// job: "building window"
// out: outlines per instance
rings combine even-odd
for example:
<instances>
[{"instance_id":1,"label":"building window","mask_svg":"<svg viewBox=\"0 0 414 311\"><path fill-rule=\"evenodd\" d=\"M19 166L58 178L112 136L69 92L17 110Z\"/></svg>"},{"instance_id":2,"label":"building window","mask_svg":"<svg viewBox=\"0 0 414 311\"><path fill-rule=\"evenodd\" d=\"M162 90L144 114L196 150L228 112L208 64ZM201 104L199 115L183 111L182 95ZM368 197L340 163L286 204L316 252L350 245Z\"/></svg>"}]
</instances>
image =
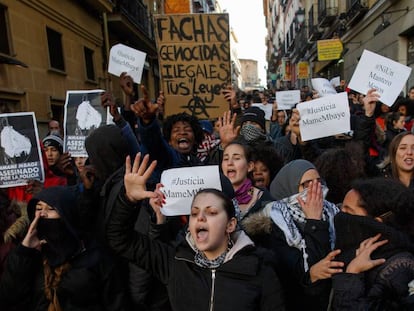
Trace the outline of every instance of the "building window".
<instances>
[{"instance_id":1,"label":"building window","mask_svg":"<svg viewBox=\"0 0 414 311\"><path fill-rule=\"evenodd\" d=\"M62 35L56 31L53 30L47 27L46 27L48 46L50 65L51 68L56 69L61 71L65 71L62 42Z\"/></svg>"},{"instance_id":2,"label":"building window","mask_svg":"<svg viewBox=\"0 0 414 311\"><path fill-rule=\"evenodd\" d=\"M86 47L84 47L84 56L85 60L86 74L87 80L95 81L95 77L94 64L93 57L94 51Z\"/></svg>"},{"instance_id":3,"label":"building window","mask_svg":"<svg viewBox=\"0 0 414 311\"><path fill-rule=\"evenodd\" d=\"M7 17L6 12L7 14L7 8L3 6L0 5L0 53L11 55L9 39L8 26Z\"/></svg>"}]
</instances>

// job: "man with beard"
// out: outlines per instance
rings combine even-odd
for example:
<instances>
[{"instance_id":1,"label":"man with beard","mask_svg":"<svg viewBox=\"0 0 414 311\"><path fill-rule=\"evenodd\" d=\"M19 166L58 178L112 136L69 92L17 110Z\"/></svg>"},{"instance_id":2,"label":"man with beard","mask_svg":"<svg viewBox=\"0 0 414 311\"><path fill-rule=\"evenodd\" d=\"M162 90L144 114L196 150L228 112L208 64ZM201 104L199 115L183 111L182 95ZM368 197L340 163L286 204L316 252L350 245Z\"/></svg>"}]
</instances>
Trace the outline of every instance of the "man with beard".
<instances>
[{"instance_id":1,"label":"man with beard","mask_svg":"<svg viewBox=\"0 0 414 311\"><path fill-rule=\"evenodd\" d=\"M76 199L72 192L65 187L49 187L36 195L28 202L28 213L31 224L27 233L21 244L14 249L9 255L5 271L0 284L0 301L2 301L2 310L101 310L125 310L123 286L110 256L101 249L93 240L85 238L77 227L78 221Z\"/></svg>"}]
</instances>

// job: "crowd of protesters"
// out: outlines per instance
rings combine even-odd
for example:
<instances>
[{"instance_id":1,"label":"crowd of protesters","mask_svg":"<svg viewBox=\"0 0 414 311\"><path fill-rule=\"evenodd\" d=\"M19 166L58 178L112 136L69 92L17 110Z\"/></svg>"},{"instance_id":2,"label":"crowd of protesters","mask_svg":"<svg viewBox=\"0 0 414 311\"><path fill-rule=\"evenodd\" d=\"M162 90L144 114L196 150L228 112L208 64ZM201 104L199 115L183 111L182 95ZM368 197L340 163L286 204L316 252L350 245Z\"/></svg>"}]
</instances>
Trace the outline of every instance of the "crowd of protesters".
<instances>
[{"instance_id":1,"label":"crowd of protesters","mask_svg":"<svg viewBox=\"0 0 414 311\"><path fill-rule=\"evenodd\" d=\"M229 110L215 120L200 120L186 113L164 116L164 106L168 104L161 91L155 102L150 99L145 88L141 85L141 99L132 100L133 87L131 77L123 73L119 80L127 102L119 110L112 94L106 91L101 97L102 106L109 109L115 124L98 127L86 138L85 145L88 157L72 158L63 148L62 129L56 120L49 121L49 131L41 142L46 181L29 180L27 185L0 189L0 309L9 311L22 310L264 310L414 310L414 142L414 86L406 99L400 96L392 106L383 104L375 88L364 95L348 90L352 136L348 133L306 141L301 138L299 111L295 108L281 111L270 91L238 92L230 87L221 93L229 104ZM217 165L220 171L220 190L209 188L201 190L193 197L190 215L166 216L161 212L166 200L160 179L163 171L173 168L204 166ZM301 91L301 101L316 99L318 94L304 86ZM272 117L266 121L264 112L253 103L272 105Z\"/></svg>"}]
</instances>

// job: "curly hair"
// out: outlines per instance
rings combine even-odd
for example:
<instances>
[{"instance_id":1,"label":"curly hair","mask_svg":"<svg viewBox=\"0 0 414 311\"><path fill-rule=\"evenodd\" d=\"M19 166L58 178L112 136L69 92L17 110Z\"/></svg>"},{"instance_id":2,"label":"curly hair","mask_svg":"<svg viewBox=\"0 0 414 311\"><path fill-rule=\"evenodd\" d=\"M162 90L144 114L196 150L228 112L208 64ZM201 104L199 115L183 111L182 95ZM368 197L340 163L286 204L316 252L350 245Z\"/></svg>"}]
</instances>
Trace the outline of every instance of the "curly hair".
<instances>
[{"instance_id":1,"label":"curly hair","mask_svg":"<svg viewBox=\"0 0 414 311\"><path fill-rule=\"evenodd\" d=\"M254 162L259 161L263 163L269 170L270 174L270 181L274 180L273 179L283 166L284 165L284 161L277 151L274 146L266 145L260 145L253 149L252 159ZM249 177L252 179L252 176Z\"/></svg>"},{"instance_id":2,"label":"curly hair","mask_svg":"<svg viewBox=\"0 0 414 311\"><path fill-rule=\"evenodd\" d=\"M361 170L353 159L350 152L342 148L333 148L325 151L315 160L315 165L319 173L326 183L329 189L326 199L331 202L336 203L341 203L343 200L346 194L351 188L351 184L353 180L363 177L363 170Z\"/></svg>"},{"instance_id":3,"label":"curly hair","mask_svg":"<svg viewBox=\"0 0 414 311\"><path fill-rule=\"evenodd\" d=\"M163 124L163 132L164 138L168 141L170 141L172 129L174 125L178 122L184 122L189 123L193 131L195 139L195 143L192 149L196 150L197 146L202 142L203 138L203 131L197 118L188 114L184 112L185 113L180 113L172 115L166 118Z\"/></svg>"},{"instance_id":4,"label":"curly hair","mask_svg":"<svg viewBox=\"0 0 414 311\"><path fill-rule=\"evenodd\" d=\"M366 210L369 216L374 217L380 217L384 223L410 235L410 237L414 237L414 193L409 189L396 180L382 177L374 177L376 178L364 179L358 179L352 183L352 188L361 196L358 204Z\"/></svg>"}]
</instances>

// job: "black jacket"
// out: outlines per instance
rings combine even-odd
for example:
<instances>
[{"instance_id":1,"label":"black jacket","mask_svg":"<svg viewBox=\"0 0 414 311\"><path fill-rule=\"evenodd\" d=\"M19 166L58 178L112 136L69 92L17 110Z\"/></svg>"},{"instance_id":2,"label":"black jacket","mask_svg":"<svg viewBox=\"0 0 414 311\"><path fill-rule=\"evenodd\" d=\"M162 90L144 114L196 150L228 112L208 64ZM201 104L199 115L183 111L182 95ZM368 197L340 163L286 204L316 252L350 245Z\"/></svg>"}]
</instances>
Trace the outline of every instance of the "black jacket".
<instances>
[{"instance_id":1,"label":"black jacket","mask_svg":"<svg viewBox=\"0 0 414 311\"><path fill-rule=\"evenodd\" d=\"M355 251L362 241L381 232L381 237L389 241L371 254L371 258L385 258L387 262L375 268L359 274L343 273L333 276L333 288L334 292L332 310L381 310L394 311L414 310L414 296L408 296L408 283L414 280L414 257L412 253L412 245L410 240L405 234L394 229L369 217L351 215L343 213L338 213L335 218L335 225L337 229L337 245L342 251L338 257L347 265L355 257Z\"/></svg>"},{"instance_id":2,"label":"black jacket","mask_svg":"<svg viewBox=\"0 0 414 311\"><path fill-rule=\"evenodd\" d=\"M130 217L135 208L127 201L121 193L112 212L107 229L107 238L111 247L118 253L152 273L167 286L172 309L177 311L212 310L216 311L225 310L284 310L279 281L272 269L266 265L256 252L253 246L242 247L231 260L226 261L218 268L212 270L200 267L194 263L194 251L186 240L174 247L157 240L152 240L146 236L133 231L133 222ZM242 231L240 235L248 239ZM236 240L234 248L238 245Z\"/></svg>"}]
</instances>

